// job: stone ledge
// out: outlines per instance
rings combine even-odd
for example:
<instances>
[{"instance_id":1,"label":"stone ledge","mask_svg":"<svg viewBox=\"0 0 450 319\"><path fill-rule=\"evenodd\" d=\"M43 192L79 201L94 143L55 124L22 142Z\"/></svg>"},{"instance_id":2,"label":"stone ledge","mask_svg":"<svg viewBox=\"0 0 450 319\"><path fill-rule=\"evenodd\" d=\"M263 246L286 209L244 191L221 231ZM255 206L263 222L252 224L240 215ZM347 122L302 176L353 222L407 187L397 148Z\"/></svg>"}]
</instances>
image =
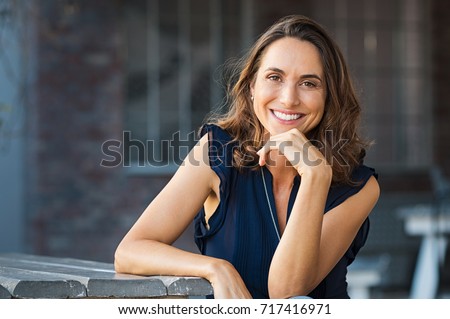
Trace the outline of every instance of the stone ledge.
<instances>
[{"instance_id":1,"label":"stone ledge","mask_svg":"<svg viewBox=\"0 0 450 319\"><path fill-rule=\"evenodd\" d=\"M211 295L213 290L209 282L203 278L193 277L159 276L139 276L124 274L119 274L115 272L112 264L71 258L62 258L21 254L0 254L0 298L172 298L184 298Z\"/></svg>"}]
</instances>

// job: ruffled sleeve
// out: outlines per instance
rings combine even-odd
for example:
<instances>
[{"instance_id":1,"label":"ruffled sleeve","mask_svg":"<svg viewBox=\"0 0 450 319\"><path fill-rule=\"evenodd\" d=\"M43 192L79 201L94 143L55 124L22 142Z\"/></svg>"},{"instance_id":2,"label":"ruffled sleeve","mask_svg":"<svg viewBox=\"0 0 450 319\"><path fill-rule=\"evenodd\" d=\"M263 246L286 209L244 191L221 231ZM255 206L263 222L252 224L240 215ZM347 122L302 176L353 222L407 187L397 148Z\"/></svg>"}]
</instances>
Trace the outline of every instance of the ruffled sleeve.
<instances>
[{"instance_id":1,"label":"ruffled sleeve","mask_svg":"<svg viewBox=\"0 0 450 319\"><path fill-rule=\"evenodd\" d=\"M233 161L233 145L231 136L227 132L216 125L212 124L206 124L201 128L200 133L201 137L208 133L208 158L211 169L216 173L220 180L220 184L219 188L220 194L220 201L219 205L207 224L205 218L205 213L203 209L198 213L194 221L195 242L202 254L204 250L205 240L219 230L223 223L225 213L222 208L227 201L230 191L232 181Z\"/></svg>"},{"instance_id":2,"label":"ruffled sleeve","mask_svg":"<svg viewBox=\"0 0 450 319\"><path fill-rule=\"evenodd\" d=\"M222 183L226 182L232 168L232 153L231 136L225 131L219 127L215 125L211 124L207 124L202 127L200 132L201 136L208 134L208 158L210 166L213 170L219 177Z\"/></svg>"},{"instance_id":3,"label":"ruffled sleeve","mask_svg":"<svg viewBox=\"0 0 450 319\"><path fill-rule=\"evenodd\" d=\"M363 188L372 175L378 179L378 175L373 168L362 165L354 170L352 174L352 180L358 184L355 186L343 185L332 187L328 195L327 203L325 212L327 212L341 204L348 198L357 193ZM370 221L368 217L361 226L351 245L345 255L348 259L347 265L351 264L359 251L366 243L370 227Z\"/></svg>"},{"instance_id":4,"label":"ruffled sleeve","mask_svg":"<svg viewBox=\"0 0 450 319\"><path fill-rule=\"evenodd\" d=\"M374 169L363 165L361 165L354 170L352 174L352 180L358 184L354 186L346 185L341 185L333 186L330 190L327 201L326 208L326 212L338 206L342 203L348 198L357 193L363 188L371 176L378 178L378 176Z\"/></svg>"}]
</instances>

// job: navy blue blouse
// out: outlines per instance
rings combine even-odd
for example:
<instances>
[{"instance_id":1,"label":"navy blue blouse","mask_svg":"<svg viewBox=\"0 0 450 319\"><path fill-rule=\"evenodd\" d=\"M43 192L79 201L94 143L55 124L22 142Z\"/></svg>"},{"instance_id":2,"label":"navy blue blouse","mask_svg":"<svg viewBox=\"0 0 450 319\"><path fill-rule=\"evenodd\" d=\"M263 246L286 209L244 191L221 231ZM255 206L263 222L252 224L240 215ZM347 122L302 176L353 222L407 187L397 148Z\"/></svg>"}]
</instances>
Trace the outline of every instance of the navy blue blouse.
<instances>
[{"instance_id":1,"label":"navy blue blouse","mask_svg":"<svg viewBox=\"0 0 450 319\"><path fill-rule=\"evenodd\" d=\"M209 159L211 167L220 179L220 202L216 210L209 220L207 228L204 209L200 211L195 219L195 241L202 254L226 260L233 264L240 274L253 298L268 298L268 274L272 258L279 242L267 200L261 174L264 174L272 210L275 214L275 203L272 188L272 176L269 170L265 168L254 170L239 171L232 167L232 153L234 145L229 134L217 126L213 125L205 125L201 131L201 135L208 133L209 143ZM365 220L348 250L322 282L308 295L313 298L348 298L346 277L348 265L352 263L360 248L365 244L369 229L369 219ZM362 182L356 187L345 185L335 186L330 188L326 204L325 213L342 203L349 197L357 193L372 175L376 176L375 171L371 168L361 165L352 174L353 180ZM300 183L300 178L296 177L288 205L288 220ZM275 223L279 230L278 220L275 215Z\"/></svg>"}]
</instances>

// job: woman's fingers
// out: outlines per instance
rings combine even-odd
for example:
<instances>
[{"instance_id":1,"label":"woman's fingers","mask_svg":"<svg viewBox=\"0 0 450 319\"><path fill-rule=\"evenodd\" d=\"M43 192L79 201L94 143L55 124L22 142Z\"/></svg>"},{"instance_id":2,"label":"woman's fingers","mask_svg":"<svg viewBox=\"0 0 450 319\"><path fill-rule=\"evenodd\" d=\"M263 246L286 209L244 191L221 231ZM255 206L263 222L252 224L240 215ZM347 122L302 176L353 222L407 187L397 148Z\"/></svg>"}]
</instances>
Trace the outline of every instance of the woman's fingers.
<instances>
[{"instance_id":1,"label":"woman's fingers","mask_svg":"<svg viewBox=\"0 0 450 319\"><path fill-rule=\"evenodd\" d=\"M276 146L276 142L272 140L269 140L257 153L259 157L259 164L260 166L264 166L265 165L267 161L267 157L270 151L277 148Z\"/></svg>"},{"instance_id":2,"label":"woman's fingers","mask_svg":"<svg viewBox=\"0 0 450 319\"><path fill-rule=\"evenodd\" d=\"M239 299L243 298L248 299L252 297L247 288L244 282L239 274L235 268L230 263L226 262L219 262L216 267L210 280L213 286L214 292L214 297L217 299Z\"/></svg>"},{"instance_id":3,"label":"woman's fingers","mask_svg":"<svg viewBox=\"0 0 450 319\"><path fill-rule=\"evenodd\" d=\"M296 129L291 130L277 135L271 136L269 140L257 153L259 156L259 165L262 166L266 165L270 159L270 153L272 150L276 150L284 156L299 173L305 168L312 168L320 166L322 164L326 164L326 160L323 155L301 132Z\"/></svg>"},{"instance_id":4,"label":"woman's fingers","mask_svg":"<svg viewBox=\"0 0 450 319\"><path fill-rule=\"evenodd\" d=\"M286 133L282 133L282 134L271 136L270 138L264 145L257 153L260 157L259 163L262 166L266 164L268 155L269 154L271 150L278 150L282 153L284 153L286 147L292 146L292 140L289 140L290 136L286 135Z\"/></svg>"},{"instance_id":5,"label":"woman's fingers","mask_svg":"<svg viewBox=\"0 0 450 319\"><path fill-rule=\"evenodd\" d=\"M225 281L221 279L213 282L212 284L214 292L214 299L250 299L251 296L244 284L240 282L240 279L232 278L227 278ZM222 274L225 276L227 274Z\"/></svg>"},{"instance_id":6,"label":"woman's fingers","mask_svg":"<svg viewBox=\"0 0 450 319\"><path fill-rule=\"evenodd\" d=\"M305 136L296 129L294 129L287 132L280 134L271 136L269 140L266 143L257 153L259 156L259 165L262 166L268 162L269 156L270 151L274 150L278 150L282 154L290 161L293 166L296 166L297 162L301 159L302 144L303 145L308 142Z\"/></svg>"}]
</instances>

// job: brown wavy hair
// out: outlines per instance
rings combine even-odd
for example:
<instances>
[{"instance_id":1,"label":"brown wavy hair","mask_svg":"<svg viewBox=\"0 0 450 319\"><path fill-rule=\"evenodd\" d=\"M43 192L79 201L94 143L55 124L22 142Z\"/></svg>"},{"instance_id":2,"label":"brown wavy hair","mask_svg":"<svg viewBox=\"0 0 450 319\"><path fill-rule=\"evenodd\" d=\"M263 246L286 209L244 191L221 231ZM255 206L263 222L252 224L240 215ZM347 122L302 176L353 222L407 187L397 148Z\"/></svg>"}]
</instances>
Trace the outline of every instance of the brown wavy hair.
<instances>
[{"instance_id":1,"label":"brown wavy hair","mask_svg":"<svg viewBox=\"0 0 450 319\"><path fill-rule=\"evenodd\" d=\"M337 183L354 184L351 180L351 174L354 168L360 164L365 155L365 149L369 144L361 139L358 133L358 129L361 110L346 64L340 49L321 25L306 17L299 15L292 15L283 18L278 21L259 37L247 54L232 66L227 89L227 101L228 111L222 115L213 115L209 118L209 122L214 122L229 133L238 145L234 150L233 157L233 165L240 169L247 167L257 167L257 152L263 145L265 130L253 111L250 88L258 70L265 52L269 45L280 38L291 37L311 43L318 49L323 66L327 92L324 113L320 123L306 135L310 140L322 153L332 167L333 173L333 184Z\"/></svg>"}]
</instances>

